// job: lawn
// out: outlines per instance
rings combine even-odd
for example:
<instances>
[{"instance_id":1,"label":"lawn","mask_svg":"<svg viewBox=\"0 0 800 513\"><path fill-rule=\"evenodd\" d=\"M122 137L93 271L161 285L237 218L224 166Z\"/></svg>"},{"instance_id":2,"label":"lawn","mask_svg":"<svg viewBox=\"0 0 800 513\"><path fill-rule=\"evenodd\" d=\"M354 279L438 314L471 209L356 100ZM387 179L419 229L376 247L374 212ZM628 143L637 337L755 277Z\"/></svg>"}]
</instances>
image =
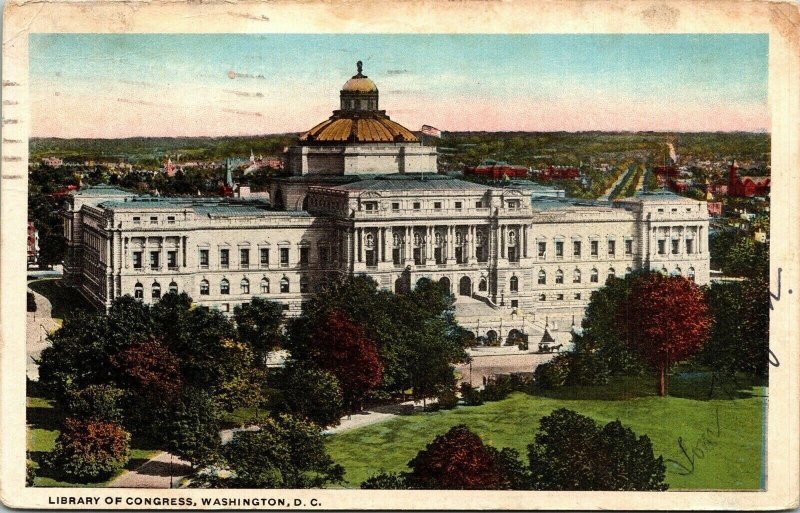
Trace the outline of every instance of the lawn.
<instances>
[{"instance_id":1,"label":"lawn","mask_svg":"<svg viewBox=\"0 0 800 513\"><path fill-rule=\"evenodd\" d=\"M569 408L603 423L618 419L638 435L647 434L653 443L654 453L675 460L685 467L692 467L677 444L680 437L689 454L708 428L714 432L714 436L707 435L713 444L700 449L691 473L668 461L666 479L672 490L691 489L762 489L762 425L767 389L749 384L740 386L734 398L716 396L709 400L707 394L709 387L708 376L687 374L671 381L673 396L663 398L654 396L655 382L646 378L621 378L604 387L564 388L545 396L515 393L505 400L472 407L462 406L453 410L402 416L377 424L332 435L328 441L328 450L334 460L345 467L347 486L355 486L381 469L393 471L407 470L406 463L437 435L458 424L466 424L486 442L498 448L513 447L526 459L526 446L533 440L540 418L561 407ZM719 420L719 434L717 438L717 413Z\"/></svg>"},{"instance_id":2,"label":"lawn","mask_svg":"<svg viewBox=\"0 0 800 513\"><path fill-rule=\"evenodd\" d=\"M33 280L28 282L28 287L32 290L40 294L49 300L52 306L52 312L50 316L60 324L63 324L63 320L76 312L83 311L96 311L81 294L76 289L64 286L62 280L58 278L44 278L46 279Z\"/></svg>"},{"instance_id":3,"label":"lawn","mask_svg":"<svg viewBox=\"0 0 800 513\"><path fill-rule=\"evenodd\" d=\"M59 435L60 413L54 406L53 402L39 397L27 397L27 420L28 426L27 448L37 468L37 475L34 482L34 486L39 487L102 487L107 485L124 470L103 482L85 483L78 483L62 481L53 476L43 475L39 468L39 464L43 455L53 449L56 439ZM129 470L136 468L160 452L159 450L132 447L130 453L130 460L124 469Z\"/></svg>"}]
</instances>

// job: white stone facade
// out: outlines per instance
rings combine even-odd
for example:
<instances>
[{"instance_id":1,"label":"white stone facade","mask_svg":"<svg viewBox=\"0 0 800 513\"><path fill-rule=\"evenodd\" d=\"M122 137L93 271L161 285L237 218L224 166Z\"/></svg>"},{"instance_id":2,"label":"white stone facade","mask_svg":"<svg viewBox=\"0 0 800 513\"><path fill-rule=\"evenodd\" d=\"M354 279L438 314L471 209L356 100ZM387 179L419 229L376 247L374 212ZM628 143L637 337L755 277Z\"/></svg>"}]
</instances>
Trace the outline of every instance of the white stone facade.
<instances>
[{"instance_id":1,"label":"white stone facade","mask_svg":"<svg viewBox=\"0 0 800 513\"><path fill-rule=\"evenodd\" d=\"M446 282L457 298L466 296L483 301L495 310L566 325L581 318L592 291L602 286L610 274L618 276L642 268L682 274L703 285L709 282L708 217L704 203L666 193L651 193L609 204L586 204L550 199L533 202L519 190L488 187L458 180L406 177L402 179L362 180L343 185L314 185L308 189L307 211L275 211L262 203L237 200L144 198L108 187L85 188L70 199L65 225L69 249L64 271L68 280L96 305L107 308L113 299L128 293L150 304L170 290L186 291L197 303L228 311L258 295L283 303L290 316L300 313L303 302L332 279L347 274L368 274L384 289L397 290L413 286L421 277ZM484 323L482 332L493 327Z\"/></svg>"}]
</instances>

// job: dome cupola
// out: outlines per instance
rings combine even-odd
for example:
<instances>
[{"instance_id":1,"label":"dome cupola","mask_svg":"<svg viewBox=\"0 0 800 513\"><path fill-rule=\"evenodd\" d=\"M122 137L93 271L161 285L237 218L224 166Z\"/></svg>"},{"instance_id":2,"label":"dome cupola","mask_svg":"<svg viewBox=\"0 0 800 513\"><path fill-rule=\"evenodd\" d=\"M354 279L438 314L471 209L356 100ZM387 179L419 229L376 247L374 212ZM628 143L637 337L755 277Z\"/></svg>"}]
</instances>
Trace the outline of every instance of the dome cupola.
<instances>
[{"instance_id":1,"label":"dome cupola","mask_svg":"<svg viewBox=\"0 0 800 513\"><path fill-rule=\"evenodd\" d=\"M378 111L378 89L374 82L362 73L363 65L361 61L357 61L357 74L355 75L345 83L340 92L340 107L342 111Z\"/></svg>"}]
</instances>

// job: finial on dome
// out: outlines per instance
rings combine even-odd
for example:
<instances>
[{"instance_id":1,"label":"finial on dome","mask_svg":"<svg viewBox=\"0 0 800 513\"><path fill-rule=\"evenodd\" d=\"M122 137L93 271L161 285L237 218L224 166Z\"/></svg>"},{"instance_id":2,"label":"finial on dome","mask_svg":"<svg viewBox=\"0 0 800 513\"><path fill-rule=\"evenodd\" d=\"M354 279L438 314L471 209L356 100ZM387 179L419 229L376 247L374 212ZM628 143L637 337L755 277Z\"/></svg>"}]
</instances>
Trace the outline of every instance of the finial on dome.
<instances>
[{"instance_id":1,"label":"finial on dome","mask_svg":"<svg viewBox=\"0 0 800 513\"><path fill-rule=\"evenodd\" d=\"M361 60L357 61L357 70L358 74L361 74L362 72L363 64Z\"/></svg>"}]
</instances>

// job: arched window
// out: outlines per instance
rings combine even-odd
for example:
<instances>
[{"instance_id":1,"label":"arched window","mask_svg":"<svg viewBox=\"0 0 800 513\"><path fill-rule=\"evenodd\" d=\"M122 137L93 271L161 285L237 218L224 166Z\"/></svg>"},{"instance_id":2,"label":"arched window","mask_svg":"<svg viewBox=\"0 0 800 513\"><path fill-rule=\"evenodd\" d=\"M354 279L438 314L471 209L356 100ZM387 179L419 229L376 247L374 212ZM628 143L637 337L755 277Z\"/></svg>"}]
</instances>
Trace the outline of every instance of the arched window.
<instances>
[{"instance_id":1,"label":"arched window","mask_svg":"<svg viewBox=\"0 0 800 513\"><path fill-rule=\"evenodd\" d=\"M136 283L135 287L134 288L134 298L137 299L143 299L143 285L140 283Z\"/></svg>"},{"instance_id":2,"label":"arched window","mask_svg":"<svg viewBox=\"0 0 800 513\"><path fill-rule=\"evenodd\" d=\"M270 292L270 284L268 279L263 277L260 283L260 289L262 294L269 294Z\"/></svg>"},{"instance_id":3,"label":"arched window","mask_svg":"<svg viewBox=\"0 0 800 513\"><path fill-rule=\"evenodd\" d=\"M661 271L660 271L664 276L668 275L668 271L667 271L666 267L662 267Z\"/></svg>"},{"instance_id":4,"label":"arched window","mask_svg":"<svg viewBox=\"0 0 800 513\"><path fill-rule=\"evenodd\" d=\"M581 272L579 269L575 269L573 275L573 283L581 283Z\"/></svg>"},{"instance_id":5,"label":"arched window","mask_svg":"<svg viewBox=\"0 0 800 513\"><path fill-rule=\"evenodd\" d=\"M178 286L176 282L172 281L169 285L169 292L172 293L178 293Z\"/></svg>"},{"instance_id":6,"label":"arched window","mask_svg":"<svg viewBox=\"0 0 800 513\"><path fill-rule=\"evenodd\" d=\"M608 273L608 275L607 279L611 279L615 278L616 275L615 270L614 268L609 268Z\"/></svg>"},{"instance_id":7,"label":"arched window","mask_svg":"<svg viewBox=\"0 0 800 513\"><path fill-rule=\"evenodd\" d=\"M308 290L309 286L308 278L304 277L302 277L299 282L300 288L300 292L302 293L306 293L310 290Z\"/></svg>"},{"instance_id":8,"label":"arched window","mask_svg":"<svg viewBox=\"0 0 800 513\"><path fill-rule=\"evenodd\" d=\"M484 292L486 292L488 287L487 285L487 281L485 278L481 278L480 282L479 283L479 291Z\"/></svg>"},{"instance_id":9,"label":"arched window","mask_svg":"<svg viewBox=\"0 0 800 513\"><path fill-rule=\"evenodd\" d=\"M153 299L159 299L161 296L161 287L159 283L155 281L152 285L151 290L151 295Z\"/></svg>"},{"instance_id":10,"label":"arched window","mask_svg":"<svg viewBox=\"0 0 800 513\"><path fill-rule=\"evenodd\" d=\"M599 281L599 273L597 269L592 269L590 276L590 282L593 283L598 283Z\"/></svg>"},{"instance_id":11,"label":"arched window","mask_svg":"<svg viewBox=\"0 0 800 513\"><path fill-rule=\"evenodd\" d=\"M538 284L542 285L545 284L546 284L546 273L544 270L540 270L538 274Z\"/></svg>"},{"instance_id":12,"label":"arched window","mask_svg":"<svg viewBox=\"0 0 800 513\"><path fill-rule=\"evenodd\" d=\"M555 279L555 283L558 284L563 284L564 282L564 275L563 271L559 269L559 270L556 271Z\"/></svg>"},{"instance_id":13,"label":"arched window","mask_svg":"<svg viewBox=\"0 0 800 513\"><path fill-rule=\"evenodd\" d=\"M546 295L544 294L540 294L539 299L539 301L546 301Z\"/></svg>"},{"instance_id":14,"label":"arched window","mask_svg":"<svg viewBox=\"0 0 800 513\"><path fill-rule=\"evenodd\" d=\"M227 279L223 279L220 284L220 294L225 295L229 294L230 292L230 285L228 280Z\"/></svg>"},{"instance_id":15,"label":"arched window","mask_svg":"<svg viewBox=\"0 0 800 513\"><path fill-rule=\"evenodd\" d=\"M691 266L688 270L687 275L688 279L692 281L693 283L695 280L695 269L692 267Z\"/></svg>"},{"instance_id":16,"label":"arched window","mask_svg":"<svg viewBox=\"0 0 800 513\"><path fill-rule=\"evenodd\" d=\"M240 289L242 294L249 294L250 292L250 284L248 279L247 278L243 278L240 283Z\"/></svg>"},{"instance_id":17,"label":"arched window","mask_svg":"<svg viewBox=\"0 0 800 513\"><path fill-rule=\"evenodd\" d=\"M513 292L517 292L518 290L518 279L515 275L510 278L510 291Z\"/></svg>"},{"instance_id":18,"label":"arched window","mask_svg":"<svg viewBox=\"0 0 800 513\"><path fill-rule=\"evenodd\" d=\"M280 292L283 293L289 293L290 289L289 285L289 281L287 277L283 277L280 281Z\"/></svg>"},{"instance_id":19,"label":"arched window","mask_svg":"<svg viewBox=\"0 0 800 513\"><path fill-rule=\"evenodd\" d=\"M206 280L202 280L200 284L200 294L203 295L209 295L209 290L210 290L209 286L209 282Z\"/></svg>"},{"instance_id":20,"label":"arched window","mask_svg":"<svg viewBox=\"0 0 800 513\"><path fill-rule=\"evenodd\" d=\"M676 267L671 274L673 275L671 276L681 276L682 272L680 267Z\"/></svg>"}]
</instances>

